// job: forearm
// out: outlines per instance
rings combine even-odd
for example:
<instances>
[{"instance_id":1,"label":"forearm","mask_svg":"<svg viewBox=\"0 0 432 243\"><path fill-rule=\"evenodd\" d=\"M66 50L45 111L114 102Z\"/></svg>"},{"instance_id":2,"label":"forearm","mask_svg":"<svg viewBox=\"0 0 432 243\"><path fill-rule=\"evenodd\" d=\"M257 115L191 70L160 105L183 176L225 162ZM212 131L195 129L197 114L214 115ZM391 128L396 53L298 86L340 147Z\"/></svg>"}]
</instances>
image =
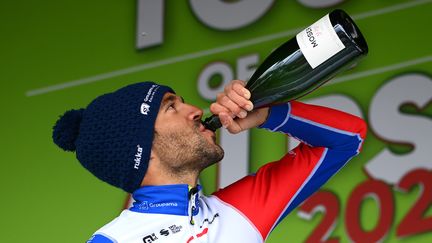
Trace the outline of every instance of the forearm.
<instances>
[{"instance_id":1,"label":"forearm","mask_svg":"<svg viewBox=\"0 0 432 243\"><path fill-rule=\"evenodd\" d=\"M317 147L326 147L330 149L343 150L359 149L366 135L367 126L364 121L360 118L344 112L325 107L310 105L294 101L289 103L272 107L267 120L261 127L269 130L282 132L294 137L307 144Z\"/></svg>"}]
</instances>

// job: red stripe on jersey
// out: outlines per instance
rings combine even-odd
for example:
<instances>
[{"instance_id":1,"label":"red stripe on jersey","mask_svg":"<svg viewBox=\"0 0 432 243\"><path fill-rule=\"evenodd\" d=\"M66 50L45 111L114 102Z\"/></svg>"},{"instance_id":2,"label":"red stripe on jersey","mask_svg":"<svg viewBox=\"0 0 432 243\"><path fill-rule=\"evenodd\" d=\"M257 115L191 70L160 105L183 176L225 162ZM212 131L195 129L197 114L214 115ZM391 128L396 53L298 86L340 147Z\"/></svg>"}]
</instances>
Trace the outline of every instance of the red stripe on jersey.
<instances>
[{"instance_id":1,"label":"red stripe on jersey","mask_svg":"<svg viewBox=\"0 0 432 243\"><path fill-rule=\"evenodd\" d=\"M205 228L202 232L197 234L196 236L197 238L201 237L206 234L208 233L208 228ZM191 236L187 241L186 243L190 243L191 241L195 239L194 236Z\"/></svg>"},{"instance_id":2,"label":"red stripe on jersey","mask_svg":"<svg viewBox=\"0 0 432 243\"><path fill-rule=\"evenodd\" d=\"M334 128L345 131L353 133L359 133L362 139L364 139L366 135L366 129L359 131L359 123L365 123L362 119L356 116L337 110L331 108L312 105L308 104L304 104L300 102L295 101L291 101L291 115L299 117ZM347 123L347 120L352 121Z\"/></svg>"},{"instance_id":3,"label":"red stripe on jersey","mask_svg":"<svg viewBox=\"0 0 432 243\"><path fill-rule=\"evenodd\" d=\"M280 161L269 163L260 168L255 175L248 176L229 186L214 193L218 198L242 212L254 225L259 231L264 240L270 232L271 228L278 219L291 200L307 179L322 156L325 148L321 147L310 147L302 143L301 145L283 157ZM303 152L296 154L297 149L303 150Z\"/></svg>"},{"instance_id":4,"label":"red stripe on jersey","mask_svg":"<svg viewBox=\"0 0 432 243\"><path fill-rule=\"evenodd\" d=\"M203 236L204 235L208 233L208 228L205 228L202 232L196 235L198 238Z\"/></svg>"}]
</instances>

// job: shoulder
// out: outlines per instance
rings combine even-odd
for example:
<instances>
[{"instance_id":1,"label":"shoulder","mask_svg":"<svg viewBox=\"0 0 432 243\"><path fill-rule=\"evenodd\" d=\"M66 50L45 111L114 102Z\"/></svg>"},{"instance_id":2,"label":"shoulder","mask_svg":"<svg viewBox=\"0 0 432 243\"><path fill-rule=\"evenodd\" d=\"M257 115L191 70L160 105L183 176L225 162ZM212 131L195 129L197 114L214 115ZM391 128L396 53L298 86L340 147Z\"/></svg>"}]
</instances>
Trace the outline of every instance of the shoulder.
<instances>
[{"instance_id":1,"label":"shoulder","mask_svg":"<svg viewBox=\"0 0 432 243\"><path fill-rule=\"evenodd\" d=\"M163 219L166 219L167 215L155 214L148 214L130 211L131 210L124 210L119 216L95 232L91 238L86 243L114 243L121 242L130 241L130 239L140 239L142 243L142 235L151 235L156 227L159 231L160 229L159 225L154 222L159 222ZM150 224L153 227L149 227Z\"/></svg>"},{"instance_id":2,"label":"shoulder","mask_svg":"<svg viewBox=\"0 0 432 243\"><path fill-rule=\"evenodd\" d=\"M135 224L136 220L137 214L128 210L124 210L121 214L110 222L105 225L95 232L92 236L86 243L108 243L113 242L117 243L123 234L124 236L128 231L128 225Z\"/></svg>"}]
</instances>

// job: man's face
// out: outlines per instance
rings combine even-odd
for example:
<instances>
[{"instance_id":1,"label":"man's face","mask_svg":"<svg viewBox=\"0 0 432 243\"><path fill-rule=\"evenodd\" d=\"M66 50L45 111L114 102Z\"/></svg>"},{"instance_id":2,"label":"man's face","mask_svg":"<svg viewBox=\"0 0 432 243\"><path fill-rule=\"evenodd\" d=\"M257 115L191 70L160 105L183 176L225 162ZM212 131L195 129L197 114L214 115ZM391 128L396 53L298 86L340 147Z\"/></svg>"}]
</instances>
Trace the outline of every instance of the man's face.
<instances>
[{"instance_id":1,"label":"man's face","mask_svg":"<svg viewBox=\"0 0 432 243\"><path fill-rule=\"evenodd\" d=\"M199 172L210 165L222 160L224 153L222 148L215 143L216 136L212 131L208 130L201 124L202 110L183 102L182 98L171 93L166 93L163 98L161 105L155 124L155 135L153 143L153 149L160 159L162 164L174 173L191 172Z\"/></svg>"}]
</instances>

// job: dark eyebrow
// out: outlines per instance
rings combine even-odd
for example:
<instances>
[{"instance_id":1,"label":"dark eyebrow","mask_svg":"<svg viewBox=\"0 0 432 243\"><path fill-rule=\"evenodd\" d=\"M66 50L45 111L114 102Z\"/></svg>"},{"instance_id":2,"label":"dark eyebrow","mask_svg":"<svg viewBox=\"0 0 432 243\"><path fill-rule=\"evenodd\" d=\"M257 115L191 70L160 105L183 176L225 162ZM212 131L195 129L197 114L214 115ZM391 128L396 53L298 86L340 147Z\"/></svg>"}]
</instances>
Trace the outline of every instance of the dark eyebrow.
<instances>
[{"instance_id":1,"label":"dark eyebrow","mask_svg":"<svg viewBox=\"0 0 432 243\"><path fill-rule=\"evenodd\" d=\"M165 107L173 102L174 102L179 99L183 104L184 102L184 101L183 97L175 95L176 94L171 94L169 95L162 101L161 108Z\"/></svg>"},{"instance_id":2,"label":"dark eyebrow","mask_svg":"<svg viewBox=\"0 0 432 243\"><path fill-rule=\"evenodd\" d=\"M165 99L163 99L161 107L163 107L172 102L175 101L176 97L174 94L172 94L168 95Z\"/></svg>"}]
</instances>

